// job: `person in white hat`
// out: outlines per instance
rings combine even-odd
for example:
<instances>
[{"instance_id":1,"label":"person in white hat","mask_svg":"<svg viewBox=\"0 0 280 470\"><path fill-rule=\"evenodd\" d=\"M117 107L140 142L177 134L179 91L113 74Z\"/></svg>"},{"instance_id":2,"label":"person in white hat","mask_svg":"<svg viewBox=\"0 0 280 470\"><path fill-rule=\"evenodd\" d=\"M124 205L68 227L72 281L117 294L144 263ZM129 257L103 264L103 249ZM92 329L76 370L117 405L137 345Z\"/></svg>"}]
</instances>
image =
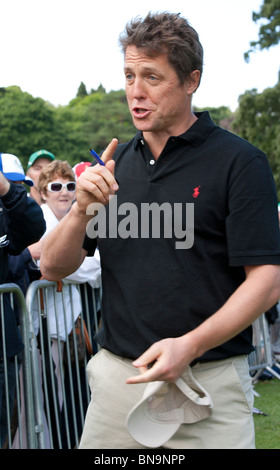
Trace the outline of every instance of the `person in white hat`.
<instances>
[{"instance_id":1,"label":"person in white hat","mask_svg":"<svg viewBox=\"0 0 280 470\"><path fill-rule=\"evenodd\" d=\"M6 153L0 153L0 169L7 179L15 183L24 183L31 187L33 186L33 182L30 178L26 176L22 165L18 157L12 154Z\"/></svg>"},{"instance_id":2,"label":"person in white hat","mask_svg":"<svg viewBox=\"0 0 280 470\"><path fill-rule=\"evenodd\" d=\"M87 368L92 397L87 414L80 448L105 449L149 448L156 444L169 449L254 448L253 393L247 357L252 350L252 322L280 298L280 241L275 184L267 158L259 149L214 124L208 112L192 112L192 97L199 86L203 67L203 50L197 33L180 14L164 12L147 15L144 19L137 18L129 23L120 39L124 57L124 70L128 105L137 133L129 143L121 144L114 138L102 155L103 162L86 169L77 181L76 201L63 221L46 237L41 258L41 268L46 278L55 279L65 276L78 267L86 255L92 255L98 245L102 267L102 327L96 337L102 350L90 360ZM181 378L191 391L194 386L191 375L212 399L213 407L202 389L199 393L199 401L189 407L193 400L177 386ZM144 392L148 382L163 382L169 384L169 390L152 388L152 396ZM207 413L198 413L203 419L189 420L197 406L207 406ZM162 399L164 406L155 411L153 392ZM147 438L156 427L164 441ZM170 408L170 394L177 396ZM217 81L221 80L220 70L216 70ZM185 376L189 366L192 374ZM169 432L162 432L167 425Z\"/></svg>"},{"instance_id":3,"label":"person in white hat","mask_svg":"<svg viewBox=\"0 0 280 470\"><path fill-rule=\"evenodd\" d=\"M31 245L33 246L25 247L20 254L9 254L9 267L7 281L19 285L24 293L25 294L30 281L27 267L31 267L33 263L32 258L34 254L32 247L36 247L36 243ZM0 153L0 170L7 179L15 184L26 184L29 188L31 192L34 187L34 183L32 179L26 176L22 165L19 158L13 154L5 153Z\"/></svg>"},{"instance_id":4,"label":"person in white hat","mask_svg":"<svg viewBox=\"0 0 280 470\"><path fill-rule=\"evenodd\" d=\"M25 189L22 184L16 184L13 182L26 182L22 168L17 158L13 155L1 153L0 156L0 284L8 283L8 278L9 256L19 254L29 245L38 241L45 231L45 223L42 211L36 202L27 197L26 187ZM14 357L22 351L25 345L23 344L20 332L16 319L15 310L11 306L9 296L4 296L3 301L0 306L1 317L0 328L0 395L1 399L0 420L0 443L1 449L7 436L8 416L8 412L6 408L6 399L9 403L10 417L11 417L14 404L14 393L16 385L16 374ZM2 319L4 319L5 329L4 336L2 331L3 326ZM9 396L6 396L6 390L9 390ZM5 353L4 355L3 347L5 343ZM4 305L4 311L1 310Z\"/></svg>"}]
</instances>

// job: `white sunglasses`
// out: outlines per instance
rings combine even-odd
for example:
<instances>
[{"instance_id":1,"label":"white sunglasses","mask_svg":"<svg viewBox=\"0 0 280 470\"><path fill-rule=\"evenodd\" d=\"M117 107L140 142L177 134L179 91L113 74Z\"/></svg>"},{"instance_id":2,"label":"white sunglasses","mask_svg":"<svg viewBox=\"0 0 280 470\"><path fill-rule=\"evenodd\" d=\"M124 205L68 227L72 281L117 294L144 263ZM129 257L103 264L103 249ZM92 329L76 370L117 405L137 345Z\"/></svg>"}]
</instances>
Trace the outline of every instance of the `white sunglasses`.
<instances>
[{"instance_id":1,"label":"white sunglasses","mask_svg":"<svg viewBox=\"0 0 280 470\"><path fill-rule=\"evenodd\" d=\"M68 183L64 184L60 182L52 182L48 183L47 187L50 192L61 192L63 188L67 188L65 189L69 192L74 192L76 189L76 182L72 181L70 182L66 182Z\"/></svg>"}]
</instances>

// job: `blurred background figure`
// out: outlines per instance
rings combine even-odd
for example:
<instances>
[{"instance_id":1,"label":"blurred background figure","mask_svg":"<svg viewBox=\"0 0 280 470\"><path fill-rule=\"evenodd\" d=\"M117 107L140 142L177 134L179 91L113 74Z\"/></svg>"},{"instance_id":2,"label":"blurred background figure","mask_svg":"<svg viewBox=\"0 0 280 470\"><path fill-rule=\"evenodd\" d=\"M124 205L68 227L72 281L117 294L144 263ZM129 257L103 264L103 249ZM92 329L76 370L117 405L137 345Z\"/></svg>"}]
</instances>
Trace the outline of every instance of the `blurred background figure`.
<instances>
[{"instance_id":1,"label":"blurred background figure","mask_svg":"<svg viewBox=\"0 0 280 470\"><path fill-rule=\"evenodd\" d=\"M81 163L77 163L73 168L73 169L76 179L84 172L87 167L91 166L91 162L79 162Z\"/></svg>"},{"instance_id":2,"label":"blurred background figure","mask_svg":"<svg viewBox=\"0 0 280 470\"><path fill-rule=\"evenodd\" d=\"M42 200L40 194L38 190L38 181L41 171L50 163L55 160L55 156L47 150L42 149L33 153L32 153L29 159L27 167L27 171L26 173L29 178L31 178L34 184L30 190L30 196L40 205L42 204Z\"/></svg>"}]
</instances>

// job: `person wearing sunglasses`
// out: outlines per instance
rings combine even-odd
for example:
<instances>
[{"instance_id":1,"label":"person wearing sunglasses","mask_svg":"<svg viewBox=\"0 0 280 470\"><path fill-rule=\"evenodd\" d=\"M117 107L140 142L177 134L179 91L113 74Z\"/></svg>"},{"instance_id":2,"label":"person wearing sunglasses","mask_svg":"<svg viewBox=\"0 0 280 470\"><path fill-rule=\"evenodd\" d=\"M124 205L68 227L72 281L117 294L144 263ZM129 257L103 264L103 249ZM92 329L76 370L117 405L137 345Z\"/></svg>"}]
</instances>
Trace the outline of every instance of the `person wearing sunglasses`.
<instances>
[{"instance_id":1,"label":"person wearing sunglasses","mask_svg":"<svg viewBox=\"0 0 280 470\"><path fill-rule=\"evenodd\" d=\"M52 230L67 213L70 209L75 199L76 182L75 175L68 161L54 160L41 171L38 181L38 187L43 203L41 206L46 223L46 231L42 238L43 238ZM55 316L55 304L58 312L60 312L60 308L57 309L57 305L59 305L59 300L50 295L49 310L51 313L49 316L49 326L51 338L55 338L59 335L62 340L65 341L72 328L72 322L70 318L71 313L70 304L71 300L69 295L69 308L66 309L66 315L68 315L66 328L63 316L59 314L58 329ZM75 290L73 300L75 307L76 320L81 311L79 292ZM40 265L40 256L42 239L38 242L37 251L39 254L37 261L39 267ZM75 282L85 282L88 278L85 272L86 277L81 280L75 277L68 280ZM64 310L61 303L61 311Z\"/></svg>"},{"instance_id":2,"label":"person wearing sunglasses","mask_svg":"<svg viewBox=\"0 0 280 470\"><path fill-rule=\"evenodd\" d=\"M63 280L63 294L65 309L63 308L62 296L61 292L56 292L51 288L47 288L47 295L46 304L47 308L48 328L49 333L52 343L51 351L58 375L57 380L58 391L57 396L61 395L61 385L59 373L59 343L60 345L62 354L64 353L66 338L70 333L73 325L72 321L77 319L81 312L82 308L80 293L76 285L72 285L71 291L70 289L69 282L75 283L83 283L87 282L93 287L100 287L101 271L99 257L86 257L79 269ZM70 165L67 161L54 160L41 171L38 181L38 187L43 203L41 206L46 223L46 231L39 243L36 251L41 252L41 248L42 240L64 217L70 209L75 199L76 183L76 179L75 174ZM35 329L37 331L37 316L40 308L35 304L33 314ZM67 371L64 369L64 380L67 376ZM73 309L74 315L74 319L72 319L71 306ZM37 262L40 267L40 256ZM82 433L82 428L77 431ZM60 418L63 419L63 411ZM57 339L59 335L60 343Z\"/></svg>"},{"instance_id":3,"label":"person wearing sunglasses","mask_svg":"<svg viewBox=\"0 0 280 470\"><path fill-rule=\"evenodd\" d=\"M38 182L38 186L41 197L43 201L42 208L45 218L49 219L52 224L55 223L55 218L59 221L64 217L70 208L75 198L76 183L75 176L69 163L65 161L55 160L44 168L41 173Z\"/></svg>"}]
</instances>

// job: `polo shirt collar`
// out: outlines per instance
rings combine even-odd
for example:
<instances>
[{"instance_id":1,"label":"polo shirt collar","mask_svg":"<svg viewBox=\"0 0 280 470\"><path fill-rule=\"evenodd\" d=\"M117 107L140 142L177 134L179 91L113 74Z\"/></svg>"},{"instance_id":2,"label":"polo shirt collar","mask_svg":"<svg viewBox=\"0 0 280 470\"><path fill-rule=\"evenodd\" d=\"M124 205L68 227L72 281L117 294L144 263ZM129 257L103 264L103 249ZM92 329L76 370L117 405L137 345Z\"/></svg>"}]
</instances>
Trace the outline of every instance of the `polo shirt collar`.
<instances>
[{"instance_id":1,"label":"polo shirt collar","mask_svg":"<svg viewBox=\"0 0 280 470\"><path fill-rule=\"evenodd\" d=\"M201 112L196 112L194 113L198 118L194 124L184 133L179 136L170 138L175 139L181 139L189 143L195 147L197 147L204 142L212 131L217 127L212 120L210 116L208 111ZM139 146L144 145L144 140L143 135L141 131L137 131L135 136L134 147L136 150Z\"/></svg>"}]
</instances>

